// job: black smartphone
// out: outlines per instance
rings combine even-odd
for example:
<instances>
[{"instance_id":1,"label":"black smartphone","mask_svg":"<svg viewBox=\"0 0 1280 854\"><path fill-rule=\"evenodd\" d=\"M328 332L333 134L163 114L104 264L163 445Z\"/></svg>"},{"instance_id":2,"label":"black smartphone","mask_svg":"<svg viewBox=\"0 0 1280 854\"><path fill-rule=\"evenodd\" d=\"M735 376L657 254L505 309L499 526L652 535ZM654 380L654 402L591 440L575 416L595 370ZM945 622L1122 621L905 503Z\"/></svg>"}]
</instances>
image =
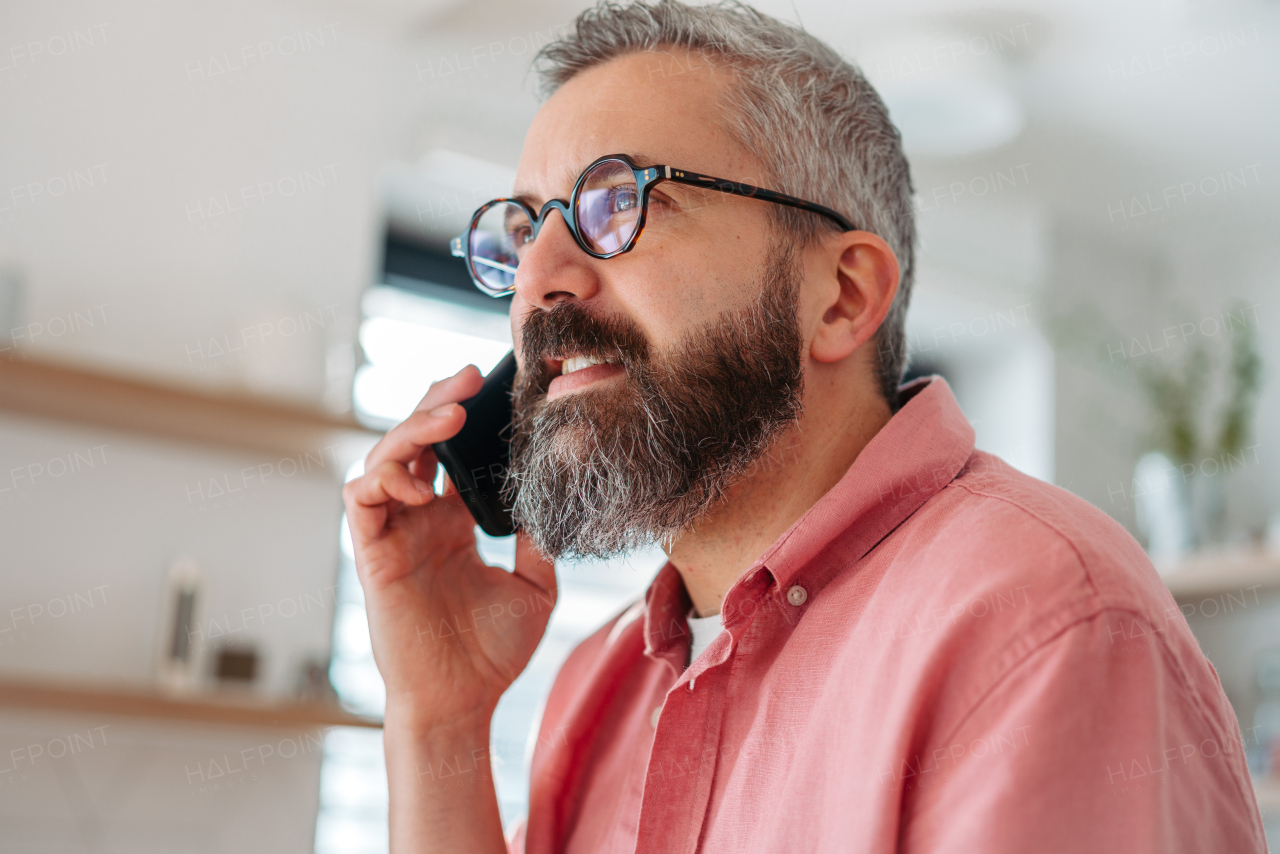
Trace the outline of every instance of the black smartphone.
<instances>
[{"instance_id":1,"label":"black smartphone","mask_svg":"<svg viewBox=\"0 0 1280 854\"><path fill-rule=\"evenodd\" d=\"M460 403L466 411L466 421L461 431L450 439L431 445L434 451L478 525L489 536L508 536L516 531L509 507L502 499L501 490L509 466L512 423L512 389L517 365L512 351L486 376L480 393Z\"/></svg>"}]
</instances>

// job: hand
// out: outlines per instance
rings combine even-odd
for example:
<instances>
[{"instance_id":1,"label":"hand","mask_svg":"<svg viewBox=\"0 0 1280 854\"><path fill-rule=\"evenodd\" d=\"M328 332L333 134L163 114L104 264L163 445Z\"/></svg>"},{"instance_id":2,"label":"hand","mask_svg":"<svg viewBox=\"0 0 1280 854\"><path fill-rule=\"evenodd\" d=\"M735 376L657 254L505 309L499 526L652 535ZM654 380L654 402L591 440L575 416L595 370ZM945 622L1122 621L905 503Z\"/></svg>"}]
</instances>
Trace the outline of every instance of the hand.
<instances>
[{"instance_id":1,"label":"hand","mask_svg":"<svg viewBox=\"0 0 1280 854\"><path fill-rule=\"evenodd\" d=\"M450 482L443 495L435 495L432 484L438 461L430 445L458 434L467 414L457 402L477 394L483 379L476 366L468 366L453 377L433 384L412 415L388 432L367 457L365 474L345 485L343 492L354 548L358 576L364 590L374 657L386 685L388 713L408 714L424 726L451 726L465 718L487 721L500 696L526 666L546 627L556 595L555 566L538 552L523 533L517 533L515 573L483 563L476 548L473 519Z\"/></svg>"}]
</instances>

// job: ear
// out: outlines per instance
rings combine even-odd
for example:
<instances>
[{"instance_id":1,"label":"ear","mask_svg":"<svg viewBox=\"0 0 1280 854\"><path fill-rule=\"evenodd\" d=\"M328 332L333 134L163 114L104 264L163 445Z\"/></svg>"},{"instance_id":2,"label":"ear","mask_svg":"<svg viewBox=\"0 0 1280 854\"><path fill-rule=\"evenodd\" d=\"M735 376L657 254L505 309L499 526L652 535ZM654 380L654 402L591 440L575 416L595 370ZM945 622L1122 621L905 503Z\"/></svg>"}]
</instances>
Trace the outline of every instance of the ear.
<instances>
[{"instance_id":1,"label":"ear","mask_svg":"<svg viewBox=\"0 0 1280 854\"><path fill-rule=\"evenodd\" d=\"M882 238L869 232L854 231L830 235L817 245L812 261L817 282L815 310L809 351L817 362L837 362L846 358L873 337L889 311L898 288L900 272L895 254Z\"/></svg>"}]
</instances>

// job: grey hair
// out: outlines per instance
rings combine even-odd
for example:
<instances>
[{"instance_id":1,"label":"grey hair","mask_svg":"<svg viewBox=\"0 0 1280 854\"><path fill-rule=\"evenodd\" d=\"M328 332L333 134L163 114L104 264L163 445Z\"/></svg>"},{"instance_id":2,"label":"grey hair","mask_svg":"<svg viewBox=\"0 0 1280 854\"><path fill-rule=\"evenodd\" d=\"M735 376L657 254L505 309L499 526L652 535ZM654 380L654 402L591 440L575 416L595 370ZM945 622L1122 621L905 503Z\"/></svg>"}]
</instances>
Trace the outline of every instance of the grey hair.
<instances>
[{"instance_id":1,"label":"grey hair","mask_svg":"<svg viewBox=\"0 0 1280 854\"><path fill-rule=\"evenodd\" d=\"M897 295L877 334L879 386L892 411L897 409L897 389L906 368L905 318L913 280L915 233L910 172L898 133L882 100L860 70L812 35L733 0L693 7L674 0L621 4L605 0L578 16L574 32L543 47L534 63L545 97L582 71L623 55L675 47L717 58L737 72L725 119L728 131L748 150L759 153L772 189L820 203L841 212L858 227L881 236L895 253L901 270ZM824 217L778 205L770 205L776 223L802 247L836 226Z\"/></svg>"}]
</instances>

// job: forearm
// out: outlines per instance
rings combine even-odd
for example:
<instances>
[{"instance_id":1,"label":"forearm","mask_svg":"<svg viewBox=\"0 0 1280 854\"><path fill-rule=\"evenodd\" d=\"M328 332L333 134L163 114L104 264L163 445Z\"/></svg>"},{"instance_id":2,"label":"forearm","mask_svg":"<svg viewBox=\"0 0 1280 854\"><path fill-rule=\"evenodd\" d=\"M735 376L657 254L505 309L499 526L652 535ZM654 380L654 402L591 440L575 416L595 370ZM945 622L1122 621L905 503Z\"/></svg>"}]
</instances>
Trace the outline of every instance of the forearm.
<instances>
[{"instance_id":1,"label":"forearm","mask_svg":"<svg viewBox=\"0 0 1280 854\"><path fill-rule=\"evenodd\" d=\"M390 801L390 847L392 854L421 854L425 852L474 852L478 854L500 854L506 850L491 771L489 747L489 715L443 725L425 723L411 713L388 709L384 731L384 742Z\"/></svg>"}]
</instances>

